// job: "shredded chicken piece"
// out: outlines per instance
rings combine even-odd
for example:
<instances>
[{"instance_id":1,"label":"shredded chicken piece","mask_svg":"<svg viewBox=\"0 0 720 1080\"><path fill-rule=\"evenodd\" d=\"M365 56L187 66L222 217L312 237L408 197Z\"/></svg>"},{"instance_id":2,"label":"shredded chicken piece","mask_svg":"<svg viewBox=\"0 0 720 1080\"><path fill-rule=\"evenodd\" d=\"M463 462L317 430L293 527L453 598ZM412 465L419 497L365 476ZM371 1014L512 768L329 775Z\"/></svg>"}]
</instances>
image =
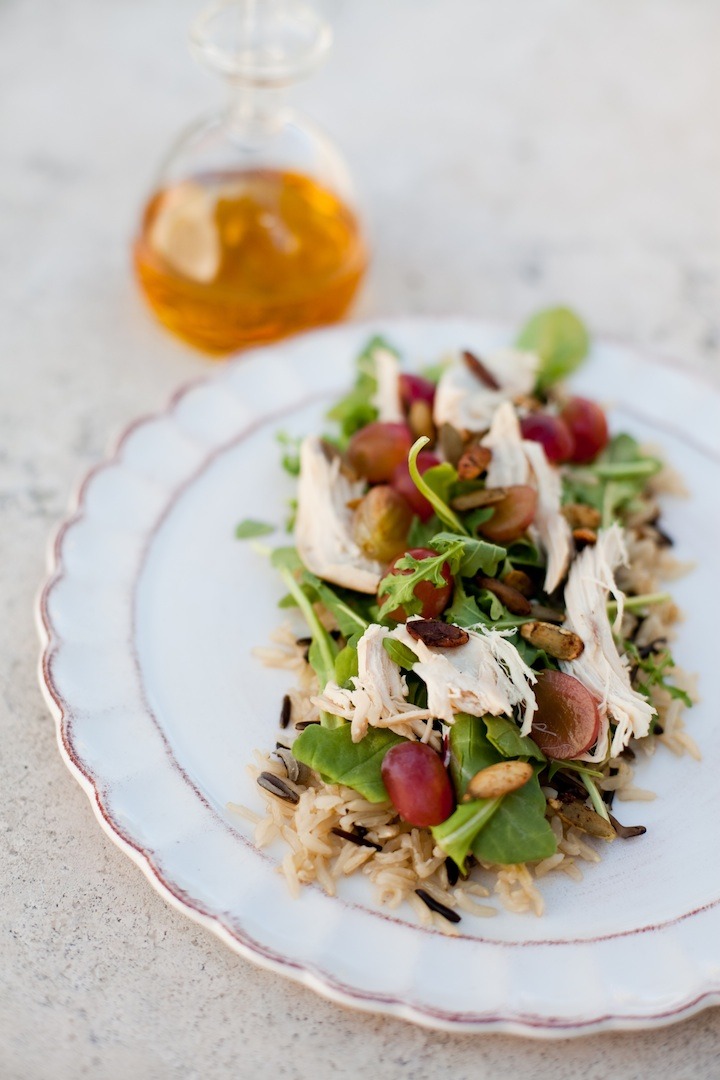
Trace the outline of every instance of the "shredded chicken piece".
<instances>
[{"instance_id":1,"label":"shredded chicken piece","mask_svg":"<svg viewBox=\"0 0 720 1080\"><path fill-rule=\"evenodd\" d=\"M451 649L429 647L409 634L406 625L401 625L391 634L419 657L412 670L426 682L430 714L452 725L456 712L463 712L478 716L488 713L496 715L510 715L517 704L523 707L523 734L529 731L536 706L535 697L530 685L536 681L536 674L522 660L517 650L506 638L513 631L496 631L483 629L479 632L468 631L469 641L464 645Z\"/></svg>"},{"instance_id":2,"label":"shredded chicken piece","mask_svg":"<svg viewBox=\"0 0 720 1080\"><path fill-rule=\"evenodd\" d=\"M547 555L547 564L544 588L548 594L555 590L566 573L572 553L571 532L569 525L561 511L562 488L559 473L548 461L541 443L523 440L516 412L511 402L504 402L496 410L490 430L481 443L493 452L487 475L488 487L505 487L518 484L531 484L538 492L538 504L535 521L530 531Z\"/></svg>"},{"instance_id":3,"label":"shredded chicken piece","mask_svg":"<svg viewBox=\"0 0 720 1080\"><path fill-rule=\"evenodd\" d=\"M358 643L358 676L352 678L353 690L344 689L332 682L327 684L322 695L311 700L320 709L351 721L352 742L358 742L366 735L369 725L380 728L388 728L407 738L414 734L426 738L431 734L433 713L428 709L419 709L407 700L407 682L399 667L391 660L382 643L391 635L386 628L372 623L363 634Z\"/></svg>"},{"instance_id":4,"label":"shredded chicken piece","mask_svg":"<svg viewBox=\"0 0 720 1080\"><path fill-rule=\"evenodd\" d=\"M364 484L351 482L341 473L339 456L329 459L320 438L309 436L303 440L300 453L300 475L298 487L298 506L295 531L296 545L301 558L310 570L327 581L365 593L376 593L383 572L381 564L365 556L352 537L352 511L347 504L363 496Z\"/></svg>"},{"instance_id":5,"label":"shredded chicken piece","mask_svg":"<svg viewBox=\"0 0 720 1080\"><path fill-rule=\"evenodd\" d=\"M538 493L538 504L533 527L547 556L547 563L544 587L546 593L553 593L567 572L572 553L572 534L569 524L561 511L562 486L559 471L550 464L540 443L524 439L523 447L532 471L534 483Z\"/></svg>"},{"instance_id":6,"label":"shredded chicken piece","mask_svg":"<svg viewBox=\"0 0 720 1080\"><path fill-rule=\"evenodd\" d=\"M508 400L498 406L492 418L490 429L480 444L492 450L492 457L487 470L486 482L488 487L504 487L529 483L531 477L529 461L525 453L519 421L514 406Z\"/></svg>"},{"instance_id":7,"label":"shredded chicken piece","mask_svg":"<svg viewBox=\"0 0 720 1080\"><path fill-rule=\"evenodd\" d=\"M522 394L529 394L535 385L539 359L535 353L506 348L495 350L482 357L482 362L500 385L500 389L495 390L483 385L460 358L445 370L439 381L434 404L434 423L439 428L446 422L459 431L477 433L487 430L499 405Z\"/></svg>"},{"instance_id":8,"label":"shredded chicken piece","mask_svg":"<svg viewBox=\"0 0 720 1080\"><path fill-rule=\"evenodd\" d=\"M618 631L622 620L624 595L615 582L614 573L618 566L628 564L622 528L617 524L599 531L597 543L584 549L573 563L565 590L567 614L565 626L579 635L585 644L584 651L576 660L561 662L561 669L583 683L600 704L601 728L595 751L580 756L589 761L600 761L606 757L610 717L617 725L610 750L613 757L618 755L632 737L641 738L647 735L652 718L656 711L642 695L632 688L627 658L619 655L613 636L613 630L607 612L607 601L610 594L617 600L618 612L614 627Z\"/></svg>"},{"instance_id":9,"label":"shredded chicken piece","mask_svg":"<svg viewBox=\"0 0 720 1080\"><path fill-rule=\"evenodd\" d=\"M372 402L378 410L378 420L384 422L399 422L403 420L403 415L401 406L399 384L399 363L397 357L387 349L381 346L373 351L372 355L377 383L377 389Z\"/></svg>"}]
</instances>

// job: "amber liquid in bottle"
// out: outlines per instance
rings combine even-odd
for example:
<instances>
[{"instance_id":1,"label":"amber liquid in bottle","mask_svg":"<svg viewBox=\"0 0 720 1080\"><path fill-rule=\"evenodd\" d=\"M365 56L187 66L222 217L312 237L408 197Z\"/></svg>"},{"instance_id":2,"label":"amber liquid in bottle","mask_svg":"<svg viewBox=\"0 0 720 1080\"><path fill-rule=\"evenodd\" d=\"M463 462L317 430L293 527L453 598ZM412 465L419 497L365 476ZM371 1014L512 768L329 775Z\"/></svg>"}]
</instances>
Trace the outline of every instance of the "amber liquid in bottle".
<instances>
[{"instance_id":1,"label":"amber liquid in bottle","mask_svg":"<svg viewBox=\"0 0 720 1080\"><path fill-rule=\"evenodd\" d=\"M134 249L135 271L147 300L162 323L185 340L209 352L219 354L256 343L266 342L305 328L338 320L350 304L366 267L367 255L357 218L337 196L300 173L260 170L200 176L156 192L146 207Z\"/></svg>"}]
</instances>

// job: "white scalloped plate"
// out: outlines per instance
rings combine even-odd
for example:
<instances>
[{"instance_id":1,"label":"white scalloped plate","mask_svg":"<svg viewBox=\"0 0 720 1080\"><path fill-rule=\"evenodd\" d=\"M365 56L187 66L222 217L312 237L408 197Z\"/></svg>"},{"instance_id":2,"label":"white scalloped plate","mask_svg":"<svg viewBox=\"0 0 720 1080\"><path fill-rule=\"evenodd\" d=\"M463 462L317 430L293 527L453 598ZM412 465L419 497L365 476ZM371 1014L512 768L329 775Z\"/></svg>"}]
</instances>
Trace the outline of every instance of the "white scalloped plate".
<instances>
[{"instance_id":1,"label":"white scalloped plate","mask_svg":"<svg viewBox=\"0 0 720 1080\"><path fill-rule=\"evenodd\" d=\"M702 764L661 751L639 768L638 783L663 793L654 803L622 804L623 820L648 824L645 838L610 845L580 884L556 874L543 882L547 911L542 919L502 912L494 919L463 918L458 939L416 926L411 913L376 910L365 881L345 881L337 899L309 887L293 902L277 869L278 851L260 852L253 846L251 826L225 809L229 801L261 806L244 768L256 746L272 746L288 673L265 670L249 653L278 624L279 582L262 557L233 538L234 525L246 516L282 523L293 485L279 470L275 432L280 427L297 434L317 429L328 403L349 385L354 357L370 332L382 332L400 347L412 365L426 364L458 345L481 351L510 339L503 329L466 319L410 319L328 329L253 352L178 394L164 413L133 425L109 460L92 472L80 489L76 511L58 532L39 608L43 642L41 681L58 726L60 749L110 837L136 862L163 897L247 958L296 980L341 1003L451 1030L497 1030L539 1036L565 1036L595 1030L638 1028L669 1022L720 1000L720 820L716 796L720 738L710 692L717 667L715 617L720 605L716 538L720 533L716 493L720 479L720 394L681 370L650 362L617 345L599 345L574 386L603 400L614 400L611 422L661 446L687 479L691 497L669 502L665 519L681 557L693 557L701 567L674 586L679 601L689 614L675 649L679 663L698 671L708 699L691 713L692 729L705 754Z\"/></svg>"}]
</instances>

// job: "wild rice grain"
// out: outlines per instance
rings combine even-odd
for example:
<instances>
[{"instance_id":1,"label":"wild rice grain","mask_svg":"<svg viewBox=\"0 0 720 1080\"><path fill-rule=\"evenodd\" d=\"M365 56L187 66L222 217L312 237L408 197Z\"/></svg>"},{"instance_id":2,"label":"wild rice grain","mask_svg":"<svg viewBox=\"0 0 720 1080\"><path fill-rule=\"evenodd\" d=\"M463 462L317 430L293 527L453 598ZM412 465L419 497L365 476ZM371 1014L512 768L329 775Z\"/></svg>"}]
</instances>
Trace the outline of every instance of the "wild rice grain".
<instances>
[{"instance_id":1,"label":"wild rice grain","mask_svg":"<svg viewBox=\"0 0 720 1080\"><path fill-rule=\"evenodd\" d=\"M290 723L292 714L292 705L290 697L287 693L283 699L280 715L280 726L283 730L288 727Z\"/></svg>"},{"instance_id":2,"label":"wild rice grain","mask_svg":"<svg viewBox=\"0 0 720 1080\"><path fill-rule=\"evenodd\" d=\"M299 795L281 778L269 772L265 771L258 776L257 781L258 785L277 797L293 804L297 804L299 800Z\"/></svg>"},{"instance_id":3,"label":"wild rice grain","mask_svg":"<svg viewBox=\"0 0 720 1080\"><path fill-rule=\"evenodd\" d=\"M350 832L339 827L333 827L330 831L337 836L359 846L371 848L378 852L382 852L382 846L372 841L368 840L358 832Z\"/></svg>"},{"instance_id":4,"label":"wild rice grain","mask_svg":"<svg viewBox=\"0 0 720 1080\"><path fill-rule=\"evenodd\" d=\"M424 889L414 889L416 894L425 904L430 910L435 912L450 922L457 923L461 921L461 916L436 900Z\"/></svg>"}]
</instances>

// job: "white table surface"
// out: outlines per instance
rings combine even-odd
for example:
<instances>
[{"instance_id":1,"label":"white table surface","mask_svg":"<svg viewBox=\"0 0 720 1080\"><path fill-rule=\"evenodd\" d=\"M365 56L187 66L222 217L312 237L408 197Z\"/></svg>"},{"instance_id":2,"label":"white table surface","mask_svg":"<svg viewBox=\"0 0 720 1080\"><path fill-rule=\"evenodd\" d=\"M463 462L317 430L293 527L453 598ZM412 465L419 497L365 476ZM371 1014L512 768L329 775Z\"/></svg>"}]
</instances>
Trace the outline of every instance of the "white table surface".
<instances>
[{"instance_id":1,"label":"white table surface","mask_svg":"<svg viewBox=\"0 0 720 1080\"><path fill-rule=\"evenodd\" d=\"M73 486L128 421L161 405L178 385L212 366L153 325L138 297L129 270L128 243L140 204L159 157L178 128L218 99L219 90L185 52L185 26L198 5L192 0L3 0L0 4L0 505L2 519L0 654L0 1074L3 1078L336 1077L572 1078L716 1077L720 1068L720 1012L714 1009L662 1031L545 1043L498 1036L452 1036L338 1008L284 979L258 970L166 906L133 865L101 834L84 795L61 763L50 718L37 689L33 598L43 576L46 537L64 512ZM597 334L620 336L714 374L720 344L720 8L712 0L411 0L326 0L337 30L331 62L298 97L343 145L365 199L374 241L374 263L357 314L466 313L517 322L536 307L562 299L582 311Z\"/></svg>"}]
</instances>

